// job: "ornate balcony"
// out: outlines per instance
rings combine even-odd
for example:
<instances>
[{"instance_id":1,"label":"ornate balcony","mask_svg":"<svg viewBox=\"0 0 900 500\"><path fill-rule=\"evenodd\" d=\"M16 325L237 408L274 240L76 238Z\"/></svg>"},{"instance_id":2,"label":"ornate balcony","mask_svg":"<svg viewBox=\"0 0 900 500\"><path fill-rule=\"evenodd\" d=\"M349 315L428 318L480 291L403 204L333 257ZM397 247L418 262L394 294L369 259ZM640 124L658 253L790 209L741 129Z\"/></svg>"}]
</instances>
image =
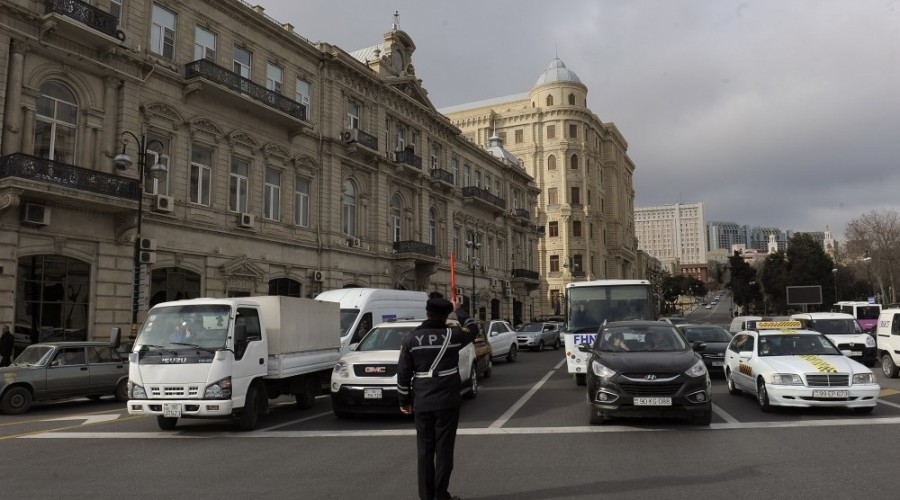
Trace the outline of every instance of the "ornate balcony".
<instances>
[{"instance_id":1,"label":"ornate balcony","mask_svg":"<svg viewBox=\"0 0 900 500\"><path fill-rule=\"evenodd\" d=\"M436 255L436 249L434 245L416 241L409 240L407 241L399 241L393 243L393 248L395 255L410 254L414 254L434 258Z\"/></svg>"},{"instance_id":2,"label":"ornate balcony","mask_svg":"<svg viewBox=\"0 0 900 500\"><path fill-rule=\"evenodd\" d=\"M423 169L422 168L422 159L411 151L403 150L399 151L394 151L394 160L395 162L404 164L419 170Z\"/></svg>"},{"instance_id":3,"label":"ornate balcony","mask_svg":"<svg viewBox=\"0 0 900 500\"><path fill-rule=\"evenodd\" d=\"M477 200L488 208L495 212L500 211L505 212L506 206L506 201L499 197L482 188L473 186L462 187L462 195L464 199Z\"/></svg>"},{"instance_id":4,"label":"ornate balcony","mask_svg":"<svg viewBox=\"0 0 900 500\"><path fill-rule=\"evenodd\" d=\"M445 184L451 187L455 186L454 175L450 172L440 169L431 169L431 179Z\"/></svg>"},{"instance_id":5,"label":"ornate balcony","mask_svg":"<svg viewBox=\"0 0 900 500\"><path fill-rule=\"evenodd\" d=\"M518 208L513 210L513 216L529 221L531 220L531 216L530 212L526 209L520 208Z\"/></svg>"},{"instance_id":6,"label":"ornate balcony","mask_svg":"<svg viewBox=\"0 0 900 500\"><path fill-rule=\"evenodd\" d=\"M185 64L185 78L187 82L183 91L185 95L197 92L207 93L207 88L199 83L204 81L215 84L207 87L211 99L226 98L229 105L234 105L244 110L255 114L267 120L275 120L289 126L311 126L307 122L307 110L306 106L239 75L206 59L202 59ZM234 99L236 94L244 99ZM375 142L377 151L377 139Z\"/></svg>"},{"instance_id":7,"label":"ornate balcony","mask_svg":"<svg viewBox=\"0 0 900 500\"><path fill-rule=\"evenodd\" d=\"M526 269L517 268L511 270L511 276L513 279L517 278L521 279L534 280L539 280L539 272Z\"/></svg>"},{"instance_id":8,"label":"ornate balcony","mask_svg":"<svg viewBox=\"0 0 900 500\"><path fill-rule=\"evenodd\" d=\"M58 32L62 35L76 39L80 42L94 47L115 46L125 40L125 33L118 29L118 18L113 15L80 0L44 0L45 12L45 29Z\"/></svg>"}]
</instances>

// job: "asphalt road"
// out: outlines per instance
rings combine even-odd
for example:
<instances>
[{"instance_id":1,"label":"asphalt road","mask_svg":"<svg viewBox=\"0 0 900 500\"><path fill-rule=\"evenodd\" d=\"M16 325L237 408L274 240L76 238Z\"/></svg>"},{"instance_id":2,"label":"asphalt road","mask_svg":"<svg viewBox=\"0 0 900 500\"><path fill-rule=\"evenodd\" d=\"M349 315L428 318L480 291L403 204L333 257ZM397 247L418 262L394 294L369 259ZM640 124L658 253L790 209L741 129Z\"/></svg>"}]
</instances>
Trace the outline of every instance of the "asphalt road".
<instances>
[{"instance_id":1,"label":"asphalt road","mask_svg":"<svg viewBox=\"0 0 900 500\"><path fill-rule=\"evenodd\" d=\"M888 380L876 374L883 388L881 402L871 415L856 415L849 411L791 410L762 413L751 396L730 396L721 377L714 380L715 415L709 428L669 420L618 420L607 426L587 426L585 392L565 371L561 351L522 352L517 362L496 361L492 377L484 381L477 399L463 404L451 492L468 499L659 498L861 498L866 495L893 496L889 479L900 466L895 436L900 422L900 379ZM160 432L153 418L128 416L121 404L108 400L93 402L82 400L42 405L21 416L0 416L0 466L4 498L72 497L85 498L181 498L204 499L239 498L384 499L415 498L415 440L412 420L400 416L336 419L327 396L318 399L314 409L299 411L289 399L277 400L256 431L243 434L225 421L181 421L174 432Z\"/></svg>"}]
</instances>

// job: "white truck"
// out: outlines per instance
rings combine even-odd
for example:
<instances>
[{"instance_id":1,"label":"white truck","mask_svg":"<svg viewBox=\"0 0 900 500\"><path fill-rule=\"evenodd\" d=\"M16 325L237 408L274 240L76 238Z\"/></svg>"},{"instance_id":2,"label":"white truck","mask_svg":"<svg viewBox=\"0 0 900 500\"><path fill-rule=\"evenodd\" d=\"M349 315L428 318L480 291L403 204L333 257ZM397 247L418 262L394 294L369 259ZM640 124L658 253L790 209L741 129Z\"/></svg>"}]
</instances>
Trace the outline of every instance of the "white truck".
<instances>
[{"instance_id":1,"label":"white truck","mask_svg":"<svg viewBox=\"0 0 900 500\"><path fill-rule=\"evenodd\" d=\"M334 366L340 357L341 340L339 304L277 295L226 299L204 298L161 303L150 310L135 341L129 360L128 412L132 415L155 415L162 430L174 429L179 418L234 418L243 431L256 428L259 415L266 413L269 399L288 394L295 395L298 408L309 408L328 383Z\"/></svg>"}]
</instances>

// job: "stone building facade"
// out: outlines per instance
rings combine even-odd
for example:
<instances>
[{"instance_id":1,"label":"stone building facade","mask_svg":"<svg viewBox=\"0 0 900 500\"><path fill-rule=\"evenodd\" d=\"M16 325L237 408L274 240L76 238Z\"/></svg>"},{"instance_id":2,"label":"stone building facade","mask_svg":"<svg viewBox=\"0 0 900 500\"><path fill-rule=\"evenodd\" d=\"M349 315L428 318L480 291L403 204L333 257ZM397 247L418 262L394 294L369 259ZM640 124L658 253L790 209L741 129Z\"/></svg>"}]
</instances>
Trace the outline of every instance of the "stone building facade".
<instances>
[{"instance_id":1,"label":"stone building facade","mask_svg":"<svg viewBox=\"0 0 900 500\"><path fill-rule=\"evenodd\" d=\"M635 213L635 226L640 249L660 260L672 275L682 274L682 266L702 264L707 264L706 226L704 220L703 203L680 204L675 204L636 208Z\"/></svg>"},{"instance_id":2,"label":"stone building facade","mask_svg":"<svg viewBox=\"0 0 900 500\"><path fill-rule=\"evenodd\" d=\"M513 253L534 254L539 236L530 217L539 190L529 174L502 154L475 146L431 104L411 62L416 45L395 23L372 51L352 54L328 43L313 43L242 0L92 0L10 0L0 9L0 106L4 121L0 150L0 324L14 324L16 332L39 338L104 338L113 326L127 333L134 317L160 301L203 296L286 295L312 297L324 290L352 286L450 292L450 252L456 253L457 285L468 303L474 301L483 318L525 318L539 282L535 262L512 258ZM464 182L461 166L466 164L492 179L489 187ZM465 242L481 243L471 260Z\"/></svg>"},{"instance_id":3,"label":"stone building facade","mask_svg":"<svg viewBox=\"0 0 900 500\"><path fill-rule=\"evenodd\" d=\"M541 75L528 93L455 106L441 110L476 144L485 144L496 134L542 189L537 205L535 222L543 233L538 250L541 281L541 314L545 316L559 314L565 285L573 280L610 279L632 279L640 276L634 226L634 190L632 181L635 166L627 154L627 142L614 123L601 121L587 105L587 86L557 57Z\"/></svg>"}]
</instances>

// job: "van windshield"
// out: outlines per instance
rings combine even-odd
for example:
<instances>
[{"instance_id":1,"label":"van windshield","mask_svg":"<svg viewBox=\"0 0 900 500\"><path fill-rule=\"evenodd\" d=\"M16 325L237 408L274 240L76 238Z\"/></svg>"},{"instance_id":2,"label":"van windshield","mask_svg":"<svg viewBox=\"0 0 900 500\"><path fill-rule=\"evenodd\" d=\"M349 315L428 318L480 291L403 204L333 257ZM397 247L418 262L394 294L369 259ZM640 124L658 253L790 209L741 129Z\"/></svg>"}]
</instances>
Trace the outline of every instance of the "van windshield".
<instances>
[{"instance_id":1,"label":"van windshield","mask_svg":"<svg viewBox=\"0 0 900 500\"><path fill-rule=\"evenodd\" d=\"M347 335L360 313L360 309L340 309L340 322L341 336L343 337Z\"/></svg>"}]
</instances>

